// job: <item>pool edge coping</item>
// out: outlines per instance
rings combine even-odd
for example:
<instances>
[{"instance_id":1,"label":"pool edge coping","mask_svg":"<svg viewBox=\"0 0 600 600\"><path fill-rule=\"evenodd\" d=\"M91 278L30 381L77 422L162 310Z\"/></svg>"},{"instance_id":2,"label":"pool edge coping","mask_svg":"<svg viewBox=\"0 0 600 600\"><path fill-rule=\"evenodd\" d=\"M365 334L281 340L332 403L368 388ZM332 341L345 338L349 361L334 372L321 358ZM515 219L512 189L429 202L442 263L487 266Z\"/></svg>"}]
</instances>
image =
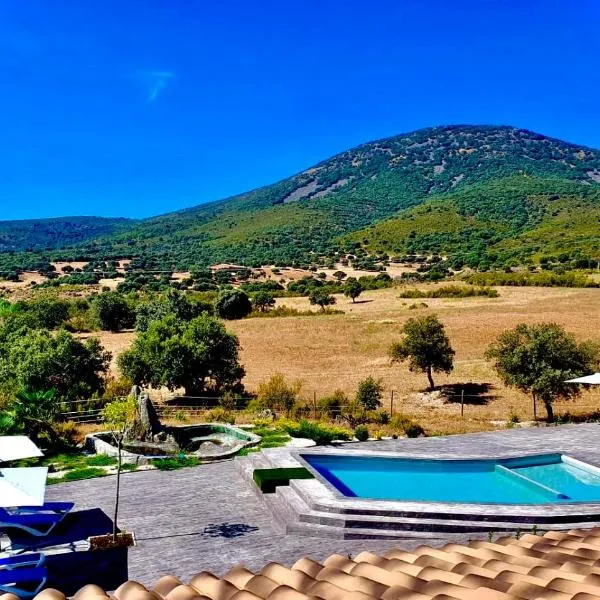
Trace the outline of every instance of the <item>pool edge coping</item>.
<instances>
[{"instance_id":1,"label":"pool edge coping","mask_svg":"<svg viewBox=\"0 0 600 600\"><path fill-rule=\"evenodd\" d=\"M518 458L530 458L555 454L570 458L591 467L600 474L600 467L587 460L577 459L577 453L553 452L498 452L493 457L480 454L432 453L421 453L332 448L321 447L300 450L276 449L268 454L272 458L293 459L316 476L313 480L294 480L289 484L305 498L312 510L347 512L353 510L367 513L417 513L428 515L450 511L457 515L471 515L475 520L479 517L498 515L513 517L541 517L542 507L546 519L578 516L585 517L600 516L600 502L576 502L528 504L482 503L428 501L405 501L346 497L342 494L307 462L302 458L301 454L355 456L433 460L504 460Z\"/></svg>"}]
</instances>

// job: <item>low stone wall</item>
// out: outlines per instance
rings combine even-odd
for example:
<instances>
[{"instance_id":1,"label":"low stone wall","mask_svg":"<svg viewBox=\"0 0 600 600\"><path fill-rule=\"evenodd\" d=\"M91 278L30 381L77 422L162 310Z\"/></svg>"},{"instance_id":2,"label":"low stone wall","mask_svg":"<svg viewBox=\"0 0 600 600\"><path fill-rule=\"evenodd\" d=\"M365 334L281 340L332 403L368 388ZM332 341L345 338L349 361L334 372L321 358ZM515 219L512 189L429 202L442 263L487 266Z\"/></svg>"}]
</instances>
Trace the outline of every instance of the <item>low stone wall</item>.
<instances>
[{"instance_id":1,"label":"low stone wall","mask_svg":"<svg viewBox=\"0 0 600 600\"><path fill-rule=\"evenodd\" d=\"M118 452L117 447L101 439L98 435L110 435L111 432L107 431L108 432L99 432L86 435L85 442L85 449L96 454L101 454L117 458ZM126 464L144 465L151 463L151 457L148 457L122 450L121 454L123 463Z\"/></svg>"}]
</instances>

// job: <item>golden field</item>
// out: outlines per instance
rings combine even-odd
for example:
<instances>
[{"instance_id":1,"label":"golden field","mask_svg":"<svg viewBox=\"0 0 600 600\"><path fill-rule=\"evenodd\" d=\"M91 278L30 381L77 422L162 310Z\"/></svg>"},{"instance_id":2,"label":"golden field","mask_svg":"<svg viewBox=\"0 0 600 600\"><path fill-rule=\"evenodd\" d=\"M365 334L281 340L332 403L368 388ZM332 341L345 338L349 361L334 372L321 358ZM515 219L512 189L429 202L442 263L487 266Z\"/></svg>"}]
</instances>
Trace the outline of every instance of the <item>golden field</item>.
<instances>
[{"instance_id":1,"label":"golden field","mask_svg":"<svg viewBox=\"0 0 600 600\"><path fill-rule=\"evenodd\" d=\"M394 410L414 415L429 433L481 430L501 426L513 411L524 421L532 419L532 404L530 398L503 386L484 357L485 350L500 332L522 322L554 321L559 323L580 339L592 339L599 342L600 289L534 288L499 288L499 298L430 299L416 300L399 298L400 287L363 293L356 305L342 296L337 297L337 307L345 314L304 317L252 318L227 323L228 328L238 336L242 347L241 358L247 372L244 383L251 392L260 382L279 371L289 378L302 380L302 397L309 401L340 389L353 396L359 380L371 375L381 380L385 388L385 403L389 407L392 389L394 393ZM387 355L390 345L401 336L401 326L409 317L435 312L446 326L452 345L456 352L454 371L450 374L436 374L436 384L441 386L472 383L489 384L490 388L483 398L465 397L464 418L460 418L460 401L449 402L438 395L421 394L427 385L424 374L410 373L406 365L391 364ZM590 413L600 407L600 391L591 390L574 402L556 405L557 416L567 411L573 414ZM105 346L115 354L127 347L133 338L133 333L100 334ZM320 310L310 306L307 298L282 298L277 303L303 310ZM422 302L428 306L412 309L408 306ZM538 416L544 416L543 406L538 406Z\"/></svg>"}]
</instances>

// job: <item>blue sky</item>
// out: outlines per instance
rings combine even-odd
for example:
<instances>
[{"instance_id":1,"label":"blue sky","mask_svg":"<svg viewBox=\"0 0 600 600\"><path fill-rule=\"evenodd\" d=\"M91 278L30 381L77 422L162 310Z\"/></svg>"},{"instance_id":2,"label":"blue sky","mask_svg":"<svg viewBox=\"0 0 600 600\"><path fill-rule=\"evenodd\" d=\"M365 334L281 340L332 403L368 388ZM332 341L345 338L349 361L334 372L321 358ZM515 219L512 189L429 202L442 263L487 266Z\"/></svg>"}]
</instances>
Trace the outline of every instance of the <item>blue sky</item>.
<instances>
[{"instance_id":1,"label":"blue sky","mask_svg":"<svg viewBox=\"0 0 600 600\"><path fill-rule=\"evenodd\" d=\"M299 0L105 0L99 3L76 0L2 0L0 7L0 119L3 143L0 149L0 220L77 214L142 217L218 199L284 178L355 144L426 126L455 123L509 124L600 148L600 35L600 3L596 0Z\"/></svg>"}]
</instances>

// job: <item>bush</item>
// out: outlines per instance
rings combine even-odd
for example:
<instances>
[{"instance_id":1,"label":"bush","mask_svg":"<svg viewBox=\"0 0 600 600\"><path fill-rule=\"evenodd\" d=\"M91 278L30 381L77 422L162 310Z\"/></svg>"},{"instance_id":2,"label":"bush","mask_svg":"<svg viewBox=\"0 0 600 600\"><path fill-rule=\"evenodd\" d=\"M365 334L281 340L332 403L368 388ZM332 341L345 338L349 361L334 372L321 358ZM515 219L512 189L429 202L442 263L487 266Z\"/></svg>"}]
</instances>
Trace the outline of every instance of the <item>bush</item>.
<instances>
[{"instance_id":1,"label":"bush","mask_svg":"<svg viewBox=\"0 0 600 600\"><path fill-rule=\"evenodd\" d=\"M404 433L408 438L413 438L425 435L425 432L421 425L408 416L397 412L390 420L390 425L393 430Z\"/></svg>"},{"instance_id":2,"label":"bush","mask_svg":"<svg viewBox=\"0 0 600 600\"><path fill-rule=\"evenodd\" d=\"M372 410L374 411L369 411L365 413L365 421L371 423L382 425L387 425L390 421L390 417L389 413L383 410Z\"/></svg>"},{"instance_id":3,"label":"bush","mask_svg":"<svg viewBox=\"0 0 600 600\"><path fill-rule=\"evenodd\" d=\"M369 438L369 433L368 428L364 425L358 425L354 431L354 437L359 441L367 441Z\"/></svg>"},{"instance_id":4,"label":"bush","mask_svg":"<svg viewBox=\"0 0 600 600\"><path fill-rule=\"evenodd\" d=\"M359 383L356 397L356 401L362 405L367 410L373 410L381 405L381 398L383 387L380 381L376 380L371 376L370 376L360 382Z\"/></svg>"},{"instance_id":5,"label":"bush","mask_svg":"<svg viewBox=\"0 0 600 600\"><path fill-rule=\"evenodd\" d=\"M124 297L120 293L109 291L101 294L93 298L92 303L92 312L99 325L102 330L117 332L125 328L133 327L135 320L135 312Z\"/></svg>"},{"instance_id":6,"label":"bush","mask_svg":"<svg viewBox=\"0 0 600 600\"><path fill-rule=\"evenodd\" d=\"M231 424L233 425L235 422L236 415L221 407L217 407L205 413L204 418L206 422L217 422Z\"/></svg>"},{"instance_id":7,"label":"bush","mask_svg":"<svg viewBox=\"0 0 600 600\"><path fill-rule=\"evenodd\" d=\"M320 415L328 418L333 419L340 415L344 407L348 406L349 400L346 394L341 390L336 390L329 396L319 399L317 403L317 408Z\"/></svg>"},{"instance_id":8,"label":"bush","mask_svg":"<svg viewBox=\"0 0 600 600\"><path fill-rule=\"evenodd\" d=\"M480 287L460 285L444 285L428 290L410 289L402 291L399 295L399 298L417 299L420 298L455 298L478 297L487 297L494 298L498 297L498 292L494 288L486 287Z\"/></svg>"},{"instance_id":9,"label":"bush","mask_svg":"<svg viewBox=\"0 0 600 600\"><path fill-rule=\"evenodd\" d=\"M312 439L318 445L330 444L334 440L350 440L350 432L344 428L313 422L306 420L302 420L299 422L283 421L279 424L281 428L293 437Z\"/></svg>"},{"instance_id":10,"label":"bush","mask_svg":"<svg viewBox=\"0 0 600 600\"><path fill-rule=\"evenodd\" d=\"M252 403L256 409L268 409L272 410L283 411L289 416L295 404L301 388L301 382L299 381L288 383L283 374L279 373L275 373L270 379L259 384L256 400Z\"/></svg>"},{"instance_id":11,"label":"bush","mask_svg":"<svg viewBox=\"0 0 600 600\"><path fill-rule=\"evenodd\" d=\"M182 468L196 466L201 464L200 460L194 457L179 456L170 458L154 460L152 464L158 469L164 471L178 470Z\"/></svg>"},{"instance_id":12,"label":"bush","mask_svg":"<svg viewBox=\"0 0 600 600\"><path fill-rule=\"evenodd\" d=\"M252 304L247 294L240 290L227 289L220 293L215 304L215 310L217 315L223 319L232 320L244 318L252 312Z\"/></svg>"}]
</instances>

